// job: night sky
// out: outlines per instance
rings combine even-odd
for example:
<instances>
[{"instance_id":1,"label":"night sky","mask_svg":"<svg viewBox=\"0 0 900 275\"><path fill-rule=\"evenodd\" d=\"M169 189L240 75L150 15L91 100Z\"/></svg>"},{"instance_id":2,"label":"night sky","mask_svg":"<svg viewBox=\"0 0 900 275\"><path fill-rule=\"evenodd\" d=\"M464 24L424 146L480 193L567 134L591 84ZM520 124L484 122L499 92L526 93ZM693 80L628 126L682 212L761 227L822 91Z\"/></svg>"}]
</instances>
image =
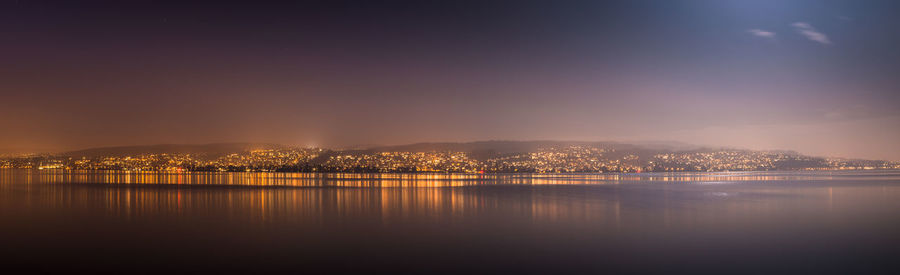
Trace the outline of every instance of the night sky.
<instances>
[{"instance_id":1,"label":"night sky","mask_svg":"<svg viewBox=\"0 0 900 275\"><path fill-rule=\"evenodd\" d=\"M674 140L701 145L762 149L789 149L812 155L900 160L900 1L540 1L348 2L334 1L262 4L255 1L194 3L145 1L20 1L0 1L0 150L65 150L101 146L171 143L268 142L307 146L337 146L444 141L551 139L555 140L618 141Z\"/></svg>"}]
</instances>

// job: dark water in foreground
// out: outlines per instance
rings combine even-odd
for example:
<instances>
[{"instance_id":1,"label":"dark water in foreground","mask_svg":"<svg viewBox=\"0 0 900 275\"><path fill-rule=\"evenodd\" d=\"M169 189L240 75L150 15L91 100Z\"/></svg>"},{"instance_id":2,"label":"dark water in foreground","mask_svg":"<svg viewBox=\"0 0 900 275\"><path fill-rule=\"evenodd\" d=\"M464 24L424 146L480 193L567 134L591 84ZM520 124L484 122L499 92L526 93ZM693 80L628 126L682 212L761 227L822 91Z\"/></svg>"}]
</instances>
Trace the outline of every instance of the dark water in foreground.
<instances>
[{"instance_id":1,"label":"dark water in foreground","mask_svg":"<svg viewBox=\"0 0 900 275\"><path fill-rule=\"evenodd\" d=\"M609 175L467 175L215 173L174 174L0 169L0 258L3 268L28 271L173 272L320 272L529 273L893 273L900 271L900 171L838 172L781 172Z\"/></svg>"}]
</instances>

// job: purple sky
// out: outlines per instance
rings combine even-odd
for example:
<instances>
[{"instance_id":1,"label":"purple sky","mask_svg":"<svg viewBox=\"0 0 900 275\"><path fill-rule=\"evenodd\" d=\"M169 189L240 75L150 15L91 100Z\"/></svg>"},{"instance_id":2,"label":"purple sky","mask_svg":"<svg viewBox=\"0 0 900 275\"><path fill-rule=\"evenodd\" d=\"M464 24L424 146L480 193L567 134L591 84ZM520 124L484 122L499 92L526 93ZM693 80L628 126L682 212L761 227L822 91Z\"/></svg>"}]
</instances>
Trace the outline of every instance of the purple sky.
<instances>
[{"instance_id":1,"label":"purple sky","mask_svg":"<svg viewBox=\"0 0 900 275\"><path fill-rule=\"evenodd\" d=\"M410 3L402 2L310 2L293 5L241 3L196 4L147 2L2 1L0 11L0 149L64 150L100 146L168 143L261 142L323 146L447 141L556 139L561 140L673 140L702 145L765 149L790 149L814 155L900 160L900 32L895 1L591 1Z\"/></svg>"}]
</instances>

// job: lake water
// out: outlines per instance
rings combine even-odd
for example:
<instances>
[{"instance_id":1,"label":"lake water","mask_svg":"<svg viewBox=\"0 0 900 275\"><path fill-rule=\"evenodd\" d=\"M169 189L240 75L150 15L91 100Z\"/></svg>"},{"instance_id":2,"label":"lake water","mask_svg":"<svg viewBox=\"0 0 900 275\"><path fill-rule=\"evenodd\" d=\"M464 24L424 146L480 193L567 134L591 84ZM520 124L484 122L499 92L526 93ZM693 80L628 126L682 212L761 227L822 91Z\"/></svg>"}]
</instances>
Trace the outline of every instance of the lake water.
<instances>
[{"instance_id":1,"label":"lake water","mask_svg":"<svg viewBox=\"0 0 900 275\"><path fill-rule=\"evenodd\" d=\"M538 174L462 175L432 174L156 173L0 169L0 257L4 268L38 272L261 272L520 273L794 273L900 273L900 171L691 173L605 174Z\"/></svg>"}]
</instances>

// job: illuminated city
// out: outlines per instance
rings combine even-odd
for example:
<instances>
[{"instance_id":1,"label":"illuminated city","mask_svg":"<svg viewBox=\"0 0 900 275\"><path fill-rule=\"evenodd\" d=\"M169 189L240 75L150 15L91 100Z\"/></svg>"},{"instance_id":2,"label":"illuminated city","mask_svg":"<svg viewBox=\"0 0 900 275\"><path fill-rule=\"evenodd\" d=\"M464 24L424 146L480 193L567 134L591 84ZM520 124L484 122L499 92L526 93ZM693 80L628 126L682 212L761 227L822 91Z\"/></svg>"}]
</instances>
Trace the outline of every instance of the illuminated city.
<instances>
[{"instance_id":1,"label":"illuminated city","mask_svg":"<svg viewBox=\"0 0 900 275\"><path fill-rule=\"evenodd\" d=\"M194 154L172 153L106 156L27 155L0 159L0 168L89 170L158 171L173 172L205 171L218 172L359 172L363 173L416 172L461 173L624 173L647 172L708 172L733 171L814 170L855 170L900 169L900 162L812 157L792 152L776 152L741 150L718 150L706 149L677 152L657 152L653 150L621 150L596 146L571 145L554 147L539 148L535 152L496 154L477 158L466 152L452 151L426 151L422 152L355 150L344 151L316 148L255 149L229 153L216 157L204 153Z\"/></svg>"}]
</instances>

